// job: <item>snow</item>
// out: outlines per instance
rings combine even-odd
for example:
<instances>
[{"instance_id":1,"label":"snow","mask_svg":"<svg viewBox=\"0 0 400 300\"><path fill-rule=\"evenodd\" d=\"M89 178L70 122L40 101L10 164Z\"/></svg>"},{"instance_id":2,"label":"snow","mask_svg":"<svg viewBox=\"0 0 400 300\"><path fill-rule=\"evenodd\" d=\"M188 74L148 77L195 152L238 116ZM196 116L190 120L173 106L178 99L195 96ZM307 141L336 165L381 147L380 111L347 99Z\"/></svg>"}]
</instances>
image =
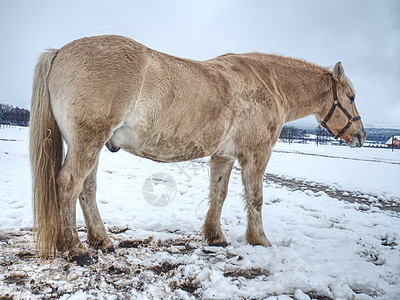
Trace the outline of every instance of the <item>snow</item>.
<instances>
[{"instance_id":1,"label":"snow","mask_svg":"<svg viewBox=\"0 0 400 300\"><path fill-rule=\"evenodd\" d=\"M66 262L61 256L46 264L38 264L37 258L33 256L34 246L30 229L32 225L31 184L28 149L28 128L13 127L0 130L0 246L0 296L12 295L19 298L59 297L63 299L84 299L88 298L117 299L128 297L145 299L152 298L241 298L296 299L328 298L337 299L400 299L400 220L399 207L400 151L368 148L353 149L339 146L318 146L311 144L276 144L266 172L263 213L264 229L273 246L265 247L248 245L245 240L246 218L242 196L243 191L239 168L232 171L228 195L222 213L222 228L229 245L225 248L208 246L202 239L201 229L208 207L208 160L204 159L176 164L163 164L136 157L124 152L112 153L104 149L101 154L98 176L98 204L103 219L117 248L114 255L90 250L97 263L92 266L83 268ZM156 173L167 174L176 184L176 194L167 192L166 206L151 206L143 197L149 192L147 179ZM79 208L77 222L81 239L86 240L82 213ZM139 243L134 247L117 247L125 241ZM343 198L331 196L330 191L340 191ZM154 193L162 193L159 185ZM285 180L293 184L285 186ZM273 178L284 178L282 182ZM350 202L342 200L355 198Z\"/></svg>"},{"instance_id":2,"label":"snow","mask_svg":"<svg viewBox=\"0 0 400 300\"><path fill-rule=\"evenodd\" d=\"M313 144L290 144L278 143L274 149L275 152L267 168L267 172L324 183L343 189L348 189L362 191L376 196L384 194L387 197L398 198L399 192L399 185L400 151L393 152L389 149L361 148L352 148L341 146L319 145L318 147Z\"/></svg>"}]
</instances>

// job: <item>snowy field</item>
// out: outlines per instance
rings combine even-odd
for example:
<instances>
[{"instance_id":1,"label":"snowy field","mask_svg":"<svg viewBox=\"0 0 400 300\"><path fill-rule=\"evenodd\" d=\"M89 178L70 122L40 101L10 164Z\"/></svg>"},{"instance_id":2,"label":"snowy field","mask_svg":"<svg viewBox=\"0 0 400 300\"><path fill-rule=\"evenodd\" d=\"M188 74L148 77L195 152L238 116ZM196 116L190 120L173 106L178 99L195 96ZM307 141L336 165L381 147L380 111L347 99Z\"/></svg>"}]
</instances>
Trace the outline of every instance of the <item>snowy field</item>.
<instances>
[{"instance_id":1,"label":"snowy field","mask_svg":"<svg viewBox=\"0 0 400 300\"><path fill-rule=\"evenodd\" d=\"M66 262L61 256L50 263L40 264L34 254L32 231L31 182L28 149L28 128L15 128L0 129L0 299L58 298L65 299L188 298L325 299L400 299L400 151L367 148L353 149L345 147L277 143L265 175L263 216L266 235L272 243L272 247L250 246L245 241L246 219L242 197L242 187L239 166L235 167L231 177L228 196L222 212L222 228L229 244L226 248L207 246L202 237L201 230L208 206L208 170L207 159L175 164L157 163L122 152L112 153L104 149L101 154L98 176L98 203L101 214L116 248L114 255L90 250L96 262L87 268ZM153 193L146 179L158 172L171 183L168 190L161 184L155 185ZM86 240L83 216L78 209L78 224L81 240ZM168 205L161 207L150 204L154 200L171 201Z\"/></svg>"}]
</instances>

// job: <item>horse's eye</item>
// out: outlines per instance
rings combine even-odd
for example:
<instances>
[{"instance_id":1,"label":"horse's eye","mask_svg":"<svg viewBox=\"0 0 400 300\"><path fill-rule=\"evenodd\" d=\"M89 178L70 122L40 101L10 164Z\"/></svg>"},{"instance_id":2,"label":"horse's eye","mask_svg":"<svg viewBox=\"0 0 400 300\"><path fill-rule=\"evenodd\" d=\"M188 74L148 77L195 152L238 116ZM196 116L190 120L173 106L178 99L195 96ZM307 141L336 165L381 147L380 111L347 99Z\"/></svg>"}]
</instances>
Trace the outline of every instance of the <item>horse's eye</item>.
<instances>
[{"instance_id":1,"label":"horse's eye","mask_svg":"<svg viewBox=\"0 0 400 300\"><path fill-rule=\"evenodd\" d=\"M354 102L355 100L355 96L349 96L350 101Z\"/></svg>"}]
</instances>

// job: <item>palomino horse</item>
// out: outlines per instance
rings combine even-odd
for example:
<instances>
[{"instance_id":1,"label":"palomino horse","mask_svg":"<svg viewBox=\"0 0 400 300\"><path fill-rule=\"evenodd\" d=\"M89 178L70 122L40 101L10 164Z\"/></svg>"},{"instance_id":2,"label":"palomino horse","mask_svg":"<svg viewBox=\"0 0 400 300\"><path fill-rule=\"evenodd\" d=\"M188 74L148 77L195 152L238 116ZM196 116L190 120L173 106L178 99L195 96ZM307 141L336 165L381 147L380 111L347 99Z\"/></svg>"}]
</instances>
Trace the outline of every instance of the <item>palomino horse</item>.
<instances>
[{"instance_id":1,"label":"palomino horse","mask_svg":"<svg viewBox=\"0 0 400 300\"><path fill-rule=\"evenodd\" d=\"M96 175L100 151L105 144L113 153L121 148L133 154L160 162L175 162L210 156L210 205L203 228L206 241L211 245L226 245L220 222L221 210L226 197L229 177L236 158L241 166L248 221L246 234L247 242L253 245L270 245L263 228L261 211L263 203L262 186L264 171L283 124L312 114L333 135L342 139L351 147L361 147L366 135L354 102L354 90L340 63L335 64L333 71L301 60L262 53L226 54L207 61L195 61L172 56L152 50L128 38L117 36L99 36L76 40L57 50L49 50L41 55L36 66L32 93L30 149L33 177L34 219L37 247L43 259L54 256L57 250L68 251L67 259L83 264L91 263L91 259L86 248L78 238L76 223L76 202L78 197L84 214L89 245L102 250L113 250L113 244L107 234L96 204ZM68 151L64 160L62 139L68 144Z\"/></svg>"}]
</instances>

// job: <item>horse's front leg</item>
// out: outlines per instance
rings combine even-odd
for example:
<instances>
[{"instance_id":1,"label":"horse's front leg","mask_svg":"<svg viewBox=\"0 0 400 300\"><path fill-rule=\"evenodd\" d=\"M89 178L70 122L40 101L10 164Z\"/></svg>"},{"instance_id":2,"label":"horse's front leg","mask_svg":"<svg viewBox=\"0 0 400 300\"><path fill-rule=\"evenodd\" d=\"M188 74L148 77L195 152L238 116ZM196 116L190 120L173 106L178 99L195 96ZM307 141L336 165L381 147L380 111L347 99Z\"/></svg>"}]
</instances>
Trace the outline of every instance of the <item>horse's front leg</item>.
<instances>
[{"instance_id":1,"label":"horse's front leg","mask_svg":"<svg viewBox=\"0 0 400 300\"><path fill-rule=\"evenodd\" d=\"M239 156L239 162L242 168L242 179L244 186L247 215L247 219L248 221L246 235L247 242L253 245L258 245L269 246L271 245L264 232L262 220L263 190L263 185L262 185L265 168L269 158L271 151L266 152L268 153L249 153Z\"/></svg>"},{"instance_id":2,"label":"horse's front leg","mask_svg":"<svg viewBox=\"0 0 400 300\"><path fill-rule=\"evenodd\" d=\"M84 183L82 191L79 196L79 200L84 216L88 235L87 235L89 244L91 247L105 251L113 252L114 250L113 244L111 240L108 236L103 222L100 215L97 205L96 200L97 178L98 160L96 164L87 177Z\"/></svg>"},{"instance_id":3,"label":"horse's front leg","mask_svg":"<svg viewBox=\"0 0 400 300\"><path fill-rule=\"evenodd\" d=\"M210 160L210 182L209 209L207 213L203 230L206 239L209 244L215 246L225 246L227 245L225 237L222 232L220 220L222 207L227 194L228 184L231 171L234 163L234 159L216 156L212 156Z\"/></svg>"}]
</instances>

